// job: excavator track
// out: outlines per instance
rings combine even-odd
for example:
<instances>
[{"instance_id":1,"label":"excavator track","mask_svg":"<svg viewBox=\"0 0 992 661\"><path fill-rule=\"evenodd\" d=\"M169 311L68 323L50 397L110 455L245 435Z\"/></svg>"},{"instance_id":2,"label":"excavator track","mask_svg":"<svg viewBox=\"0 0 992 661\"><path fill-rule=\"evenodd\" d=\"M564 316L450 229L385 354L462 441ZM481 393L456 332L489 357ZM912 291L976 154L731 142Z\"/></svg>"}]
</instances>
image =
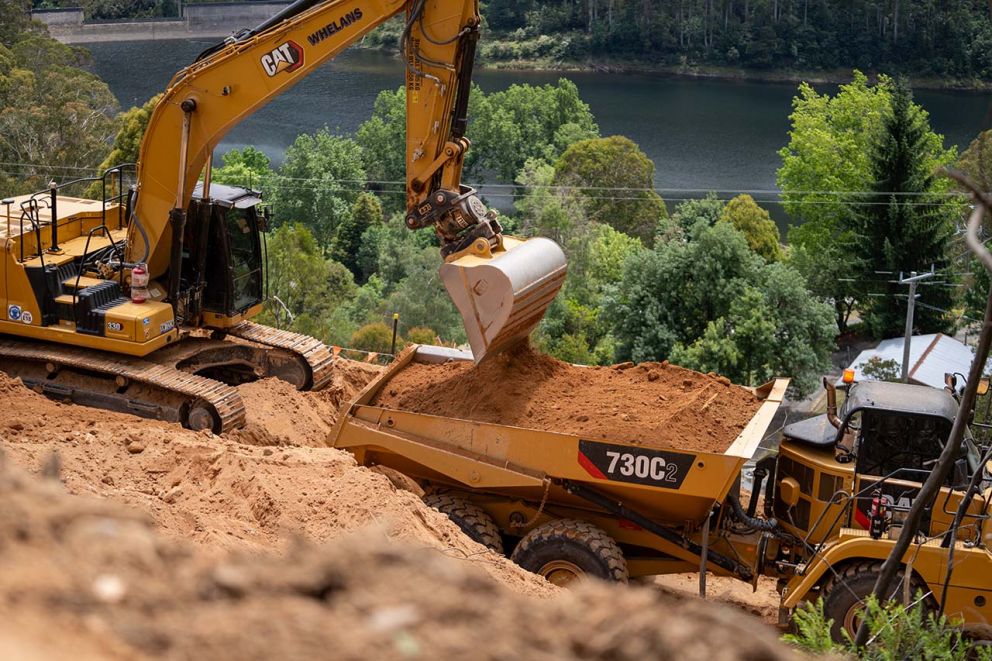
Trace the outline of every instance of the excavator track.
<instances>
[{"instance_id":1,"label":"excavator track","mask_svg":"<svg viewBox=\"0 0 992 661\"><path fill-rule=\"evenodd\" d=\"M47 396L85 405L131 413L144 417L180 423L192 429L210 429L217 434L244 426L246 416L245 406L238 391L222 382L182 371L170 364L157 363L151 360L43 343L31 343L0 339L0 370L21 378L25 385Z\"/></svg>"},{"instance_id":2,"label":"excavator track","mask_svg":"<svg viewBox=\"0 0 992 661\"><path fill-rule=\"evenodd\" d=\"M300 390L319 390L332 380L334 357L323 342L309 336L265 326L249 321L243 321L227 331L228 335L254 343L287 351L299 357L309 366L310 374L306 384Z\"/></svg>"}]
</instances>

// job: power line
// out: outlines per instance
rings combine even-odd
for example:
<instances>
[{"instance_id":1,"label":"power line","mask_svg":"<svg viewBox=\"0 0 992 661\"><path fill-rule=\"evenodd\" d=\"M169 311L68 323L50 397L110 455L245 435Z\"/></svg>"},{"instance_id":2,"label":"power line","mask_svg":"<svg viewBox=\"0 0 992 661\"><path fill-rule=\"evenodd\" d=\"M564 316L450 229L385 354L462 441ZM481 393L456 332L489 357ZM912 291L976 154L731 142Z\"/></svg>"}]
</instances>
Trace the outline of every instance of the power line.
<instances>
[{"instance_id":1,"label":"power line","mask_svg":"<svg viewBox=\"0 0 992 661\"><path fill-rule=\"evenodd\" d=\"M701 188L625 187L601 186L498 183L474 182L468 185L485 189L542 190L565 192L606 191L629 192L646 192L688 194L699 194L720 193L734 195L744 194L781 196L786 195L828 195L838 197L848 196L925 197L936 197L964 199L968 197L965 193L957 191L948 191L941 193L910 191L852 191L830 190L802 190L785 192L777 189L735 189ZM96 167L64 166L49 164L6 162L0 161L0 166L10 167L56 169L95 172L102 171ZM368 186L399 186L405 189L407 181L396 180L334 179L335 182L360 184ZM318 183L326 180L319 178L291 177L277 174L268 182L291 181L310 183ZM795 200L789 204L833 204L827 201ZM863 202L855 204L867 204L888 206L889 202ZM638 199L609 197L593 199ZM19 174L7 171L5 174ZM776 204L783 200L774 200ZM761 200L767 202L772 200Z\"/></svg>"},{"instance_id":2,"label":"power line","mask_svg":"<svg viewBox=\"0 0 992 661\"><path fill-rule=\"evenodd\" d=\"M380 195L407 196L406 190L392 190L363 186L307 185L303 183L307 181L316 182L325 181L320 179L289 179L288 181L301 182L296 184L273 180L266 182L265 188L270 191L274 189L285 190L297 190L351 193L370 192ZM518 200L528 196L529 188L520 186L509 192L493 192L488 190L493 185L468 183L480 190L479 194L484 198ZM640 201L644 199L640 196L608 195L590 195L586 194L582 197L587 200L610 201ZM822 206L835 204L833 202L813 200L804 200L789 203L798 206ZM860 207L889 206L889 202L846 202L847 205ZM700 197L679 197L665 196L664 200L668 202L679 202L698 201ZM37 173L31 175L0 169L0 173L27 179L30 176L48 176ZM783 203L781 199L755 199L756 204L774 205ZM916 202L902 202L902 206L919 207L930 207L932 203ZM727 202L734 198L726 197L716 197L718 201ZM645 187L639 191L643 192L656 191ZM574 188L569 190L581 193L581 188ZM684 189L688 194L696 189Z\"/></svg>"}]
</instances>

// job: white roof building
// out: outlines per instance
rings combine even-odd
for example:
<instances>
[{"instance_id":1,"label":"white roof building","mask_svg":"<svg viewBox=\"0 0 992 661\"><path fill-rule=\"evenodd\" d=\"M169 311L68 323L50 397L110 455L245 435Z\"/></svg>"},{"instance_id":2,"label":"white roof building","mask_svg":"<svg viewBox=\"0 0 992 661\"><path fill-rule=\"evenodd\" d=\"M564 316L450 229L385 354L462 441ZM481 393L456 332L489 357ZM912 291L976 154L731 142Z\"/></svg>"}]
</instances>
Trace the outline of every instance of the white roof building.
<instances>
[{"instance_id":1,"label":"white roof building","mask_svg":"<svg viewBox=\"0 0 992 661\"><path fill-rule=\"evenodd\" d=\"M944 388L944 374L957 372L967 377L974 355L974 349L955 339L939 333L935 334L912 336L909 357L909 382L939 388ZM850 366L855 372L855 381L871 380L860 371L869 359L876 357L882 360L894 360L898 365L901 374L904 337L883 340L876 348L862 351Z\"/></svg>"}]
</instances>

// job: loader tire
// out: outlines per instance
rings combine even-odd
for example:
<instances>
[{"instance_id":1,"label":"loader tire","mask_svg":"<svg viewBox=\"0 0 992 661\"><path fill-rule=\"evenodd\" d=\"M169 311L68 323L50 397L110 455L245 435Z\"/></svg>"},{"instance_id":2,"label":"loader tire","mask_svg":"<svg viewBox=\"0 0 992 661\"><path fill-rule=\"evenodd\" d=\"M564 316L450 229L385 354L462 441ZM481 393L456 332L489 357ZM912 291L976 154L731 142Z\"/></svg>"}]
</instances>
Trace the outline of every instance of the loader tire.
<instances>
[{"instance_id":1,"label":"loader tire","mask_svg":"<svg viewBox=\"0 0 992 661\"><path fill-rule=\"evenodd\" d=\"M424 496L425 504L443 513L462 530L465 535L500 555L504 554L502 539L494 520L482 509L465 498L444 493L433 492Z\"/></svg>"},{"instance_id":2,"label":"loader tire","mask_svg":"<svg viewBox=\"0 0 992 661\"><path fill-rule=\"evenodd\" d=\"M529 532L518 544L511 557L513 561L523 568L540 575L553 584L563 586L584 577L592 577L611 582L628 583L628 572L626 562L619 546L607 533L595 525L579 520L559 519L543 525Z\"/></svg>"},{"instance_id":3,"label":"loader tire","mask_svg":"<svg viewBox=\"0 0 992 661\"><path fill-rule=\"evenodd\" d=\"M823 587L824 613L827 619L832 620L831 637L837 644L846 642L844 631L853 638L856 634L861 620L860 614L865 600L873 591L875 583L880 573L881 563L877 561L863 561L849 564L827 580ZM899 569L892 583L892 599L902 601L904 571ZM911 578L911 591L914 599L918 590L928 591L926 586L916 579ZM931 609L934 605L931 598L927 598L918 606Z\"/></svg>"}]
</instances>

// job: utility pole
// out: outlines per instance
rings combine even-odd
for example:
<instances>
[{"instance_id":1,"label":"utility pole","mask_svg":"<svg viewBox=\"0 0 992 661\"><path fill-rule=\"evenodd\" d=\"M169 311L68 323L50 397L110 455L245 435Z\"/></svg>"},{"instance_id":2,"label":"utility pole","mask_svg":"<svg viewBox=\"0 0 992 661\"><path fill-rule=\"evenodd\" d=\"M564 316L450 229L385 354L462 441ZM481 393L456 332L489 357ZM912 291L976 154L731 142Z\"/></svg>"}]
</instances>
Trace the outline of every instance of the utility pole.
<instances>
[{"instance_id":1,"label":"utility pole","mask_svg":"<svg viewBox=\"0 0 992 661\"><path fill-rule=\"evenodd\" d=\"M916 291L918 282L935 276L933 265L930 272L918 274L914 271L910 273L909 277L904 277L901 271L899 277L898 284L903 285L909 285L909 289L907 313L903 353L901 377L902 382L908 382L910 350L913 331L913 327L915 307L915 303L917 295Z\"/></svg>"}]
</instances>

